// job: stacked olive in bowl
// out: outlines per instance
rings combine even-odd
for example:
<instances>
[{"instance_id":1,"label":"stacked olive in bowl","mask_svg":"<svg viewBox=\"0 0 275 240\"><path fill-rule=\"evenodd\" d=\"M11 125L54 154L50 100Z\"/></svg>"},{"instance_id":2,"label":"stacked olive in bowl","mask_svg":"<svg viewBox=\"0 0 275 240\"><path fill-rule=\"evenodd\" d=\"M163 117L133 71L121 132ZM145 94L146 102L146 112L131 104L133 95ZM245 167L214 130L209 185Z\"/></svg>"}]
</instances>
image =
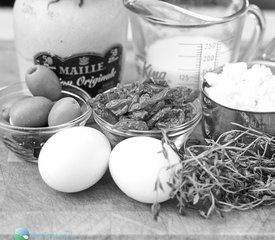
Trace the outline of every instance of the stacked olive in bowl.
<instances>
[{"instance_id":1,"label":"stacked olive in bowl","mask_svg":"<svg viewBox=\"0 0 275 240\"><path fill-rule=\"evenodd\" d=\"M72 85L62 86L58 78L54 72L47 67L36 65L29 69L25 76L25 82L18 82L5 87L0 90L0 105L1 109L0 124L0 136L5 145L19 157L29 161L36 161L41 148L47 139L57 132L65 128L75 126L84 125L91 116L91 108L87 103L90 98L89 94L77 87Z\"/></svg>"}]
</instances>

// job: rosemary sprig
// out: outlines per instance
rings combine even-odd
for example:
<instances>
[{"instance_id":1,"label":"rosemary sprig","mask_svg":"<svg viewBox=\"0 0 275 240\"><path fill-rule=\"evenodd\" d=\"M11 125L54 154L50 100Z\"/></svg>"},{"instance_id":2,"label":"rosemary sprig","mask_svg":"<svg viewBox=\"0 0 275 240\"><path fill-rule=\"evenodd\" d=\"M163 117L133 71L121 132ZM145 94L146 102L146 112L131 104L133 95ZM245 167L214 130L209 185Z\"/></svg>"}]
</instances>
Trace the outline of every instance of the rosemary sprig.
<instances>
[{"instance_id":1,"label":"rosemary sprig","mask_svg":"<svg viewBox=\"0 0 275 240\"><path fill-rule=\"evenodd\" d=\"M177 199L178 210L181 214L185 214L185 209L189 207L197 209L202 216L207 218L216 212L222 215L226 212L233 210L246 210L254 208L260 205L270 205L275 203L275 138L259 131L233 123L239 128L223 133L216 141L210 140L206 145L194 145L186 148L184 154L178 153L181 160L180 166L174 167L174 171L168 184L171 188L171 198ZM156 202L153 206L154 217L157 217L161 208ZM170 145L174 149L164 130L163 133L163 141Z\"/></svg>"}]
</instances>

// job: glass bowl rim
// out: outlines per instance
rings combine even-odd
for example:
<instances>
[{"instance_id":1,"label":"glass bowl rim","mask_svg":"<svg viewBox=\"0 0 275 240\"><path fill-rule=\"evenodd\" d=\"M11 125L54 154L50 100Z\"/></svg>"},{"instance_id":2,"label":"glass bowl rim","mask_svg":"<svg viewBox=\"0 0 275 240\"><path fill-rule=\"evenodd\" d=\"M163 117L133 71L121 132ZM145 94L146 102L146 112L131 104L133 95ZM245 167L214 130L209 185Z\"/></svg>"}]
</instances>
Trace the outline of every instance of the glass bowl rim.
<instances>
[{"instance_id":1,"label":"glass bowl rim","mask_svg":"<svg viewBox=\"0 0 275 240\"><path fill-rule=\"evenodd\" d=\"M208 84L203 75L202 78L202 84L200 84L200 90L203 98L206 97L217 105L226 109L233 111L250 113L251 114L275 114L275 108L274 111L255 111L242 109L238 109L226 106L220 103L219 103L211 98L206 91L205 88L207 88ZM268 61L252 61L250 62L246 62L248 67L251 67L256 64L263 65L267 67L271 67L275 69L275 63ZM218 73L219 73L222 71L223 67L224 66L221 66L209 72ZM204 102L203 99L202 100L202 102ZM275 73L275 72L273 73L274 75ZM235 63L230 63L233 64Z\"/></svg>"},{"instance_id":2,"label":"glass bowl rim","mask_svg":"<svg viewBox=\"0 0 275 240\"><path fill-rule=\"evenodd\" d=\"M124 134L125 135L137 135L142 134L146 135L150 134L154 135L155 134L161 134L161 129L145 130L121 129L115 128L113 124L111 124L102 118L92 109L93 113L93 116L95 121L99 126L109 130L111 133L120 135ZM180 130L192 128L194 124L198 122L201 119L202 115L202 110L200 100L200 96L194 100L191 104L195 107L196 111L196 113L194 117L189 121L185 123L175 127L171 128L167 128L166 131L168 133L172 133ZM103 94L116 88L117 87L114 87L104 92Z\"/></svg>"},{"instance_id":3,"label":"glass bowl rim","mask_svg":"<svg viewBox=\"0 0 275 240\"><path fill-rule=\"evenodd\" d=\"M71 92L68 90L63 88L70 88L74 89L78 91L84 95L80 95L76 93L72 93L74 94L81 98L81 99L86 106L87 108L85 112L78 117L68 122L54 126L48 127L50 126L44 127L26 127L14 126L4 122L0 122L0 128L12 131L22 132L26 132L37 133L37 132L42 133L46 133L69 127L73 126L75 123L80 122L86 118L88 119L91 115L92 111L91 107L88 102L91 97L88 93L79 87L74 85L62 85L62 92ZM27 84L24 81L20 82L18 81L2 87L0 88L0 92L3 90L14 87L22 85L23 86ZM81 97L84 96L85 98Z\"/></svg>"}]
</instances>

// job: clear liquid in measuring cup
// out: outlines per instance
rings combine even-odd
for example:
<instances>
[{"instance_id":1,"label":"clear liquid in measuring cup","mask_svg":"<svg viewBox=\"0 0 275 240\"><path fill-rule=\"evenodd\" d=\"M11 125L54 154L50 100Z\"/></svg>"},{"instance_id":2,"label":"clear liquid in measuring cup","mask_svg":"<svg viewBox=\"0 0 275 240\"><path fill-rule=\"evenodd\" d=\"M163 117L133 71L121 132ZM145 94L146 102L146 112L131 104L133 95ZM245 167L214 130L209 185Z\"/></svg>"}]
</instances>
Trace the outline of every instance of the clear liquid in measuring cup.
<instances>
[{"instance_id":1,"label":"clear liquid in measuring cup","mask_svg":"<svg viewBox=\"0 0 275 240\"><path fill-rule=\"evenodd\" d=\"M207 37L191 36L175 36L177 37L166 38L157 40L147 48L145 57L141 57L137 56L138 70L141 76L144 78L152 77L162 79L168 82L171 87L180 86L186 86L194 89L198 89L201 74L223 65L231 60L232 56L230 47L233 37L219 40Z\"/></svg>"}]
</instances>

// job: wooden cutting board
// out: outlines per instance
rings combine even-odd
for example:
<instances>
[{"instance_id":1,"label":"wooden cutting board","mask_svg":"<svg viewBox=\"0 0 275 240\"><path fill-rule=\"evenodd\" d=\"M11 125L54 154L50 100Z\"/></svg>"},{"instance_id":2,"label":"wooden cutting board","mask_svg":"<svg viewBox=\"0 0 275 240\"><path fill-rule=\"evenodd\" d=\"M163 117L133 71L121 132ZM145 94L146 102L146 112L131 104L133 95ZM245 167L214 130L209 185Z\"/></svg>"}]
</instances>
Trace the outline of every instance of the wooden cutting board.
<instances>
[{"instance_id":1,"label":"wooden cutting board","mask_svg":"<svg viewBox=\"0 0 275 240\"><path fill-rule=\"evenodd\" d=\"M72 194L59 193L49 188L42 180L38 172L37 165L19 160L0 143L0 239L6 240L11 238L16 228L23 227L27 228L31 234L72 234L72 239L186 239L217 240L224 239L228 240L247 239L275 239L275 207L263 207L244 212L234 211L226 214L223 218L215 214L209 219L203 219L196 211L188 210L185 216L180 216L177 211L176 203L172 200L162 204L162 210L158 221L153 220L151 206L139 203L129 198L117 188L108 172L95 186L83 192ZM0 86L16 80L18 75L16 64L15 50L12 43L0 43ZM128 60L128 71L124 74L131 79L134 65Z\"/></svg>"}]
</instances>

